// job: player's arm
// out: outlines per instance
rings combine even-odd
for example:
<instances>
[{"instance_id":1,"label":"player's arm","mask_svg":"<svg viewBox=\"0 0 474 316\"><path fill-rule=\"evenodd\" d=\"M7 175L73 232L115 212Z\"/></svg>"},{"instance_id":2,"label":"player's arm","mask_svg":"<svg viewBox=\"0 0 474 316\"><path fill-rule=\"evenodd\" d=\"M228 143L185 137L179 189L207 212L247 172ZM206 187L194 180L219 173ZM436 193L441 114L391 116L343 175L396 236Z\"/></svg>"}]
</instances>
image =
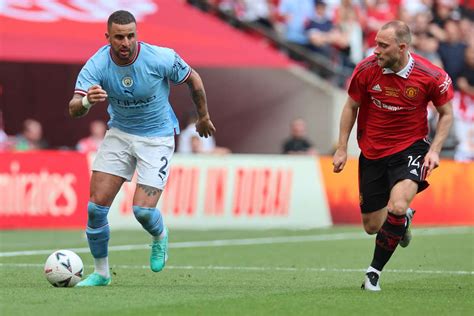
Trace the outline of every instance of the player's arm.
<instances>
[{"instance_id":1,"label":"player's arm","mask_svg":"<svg viewBox=\"0 0 474 316\"><path fill-rule=\"evenodd\" d=\"M201 137L208 137L214 134L216 130L210 118L209 112L208 112L206 95L203 82L201 78L197 72L192 68L189 76L185 81L189 88L191 93L192 99L195 105L198 115L198 120L196 123L196 130Z\"/></svg>"},{"instance_id":2,"label":"player's arm","mask_svg":"<svg viewBox=\"0 0 474 316\"><path fill-rule=\"evenodd\" d=\"M80 94L76 93L73 96L73 97L69 103L69 112L70 116L74 118L78 118L86 115L91 107L98 102L106 101L107 95L106 91L102 89L100 85L94 85L88 89L87 95L84 96Z\"/></svg>"},{"instance_id":3,"label":"player's arm","mask_svg":"<svg viewBox=\"0 0 474 316\"><path fill-rule=\"evenodd\" d=\"M342 171L346 163L347 159L347 150L349 138L352 129L355 123L358 111L359 105L356 101L349 96L343 108L340 121L339 133L339 137L337 146L336 151L333 157L333 172L338 173Z\"/></svg>"},{"instance_id":4,"label":"player's arm","mask_svg":"<svg viewBox=\"0 0 474 316\"><path fill-rule=\"evenodd\" d=\"M451 100L449 102L441 106L436 107L439 114L439 118L436 129L435 135L429 150L425 157L424 161L424 165L427 169L427 176L429 176L431 172L434 168L438 167L439 163L439 156L444 142L448 136L453 120L453 110Z\"/></svg>"}]
</instances>

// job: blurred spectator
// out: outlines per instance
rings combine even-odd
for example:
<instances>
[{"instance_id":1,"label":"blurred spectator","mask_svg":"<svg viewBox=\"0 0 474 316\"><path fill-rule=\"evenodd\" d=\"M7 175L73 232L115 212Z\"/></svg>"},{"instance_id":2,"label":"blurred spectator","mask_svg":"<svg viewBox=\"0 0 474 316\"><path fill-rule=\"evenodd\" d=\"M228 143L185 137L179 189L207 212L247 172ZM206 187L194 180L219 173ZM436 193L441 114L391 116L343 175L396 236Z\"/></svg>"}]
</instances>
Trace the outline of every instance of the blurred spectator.
<instances>
[{"instance_id":1,"label":"blurred spectator","mask_svg":"<svg viewBox=\"0 0 474 316\"><path fill-rule=\"evenodd\" d=\"M470 0L461 0L460 3L460 9L462 17L468 20L473 21L474 21L474 1Z\"/></svg>"},{"instance_id":2,"label":"blurred spectator","mask_svg":"<svg viewBox=\"0 0 474 316\"><path fill-rule=\"evenodd\" d=\"M366 48L370 51L375 45L375 37L379 29L386 23L393 20L397 20L397 8L393 5L387 0L366 0L365 2L366 6L367 22L365 30L365 38Z\"/></svg>"},{"instance_id":3,"label":"blurred spectator","mask_svg":"<svg viewBox=\"0 0 474 316\"><path fill-rule=\"evenodd\" d=\"M76 146L77 150L82 153L88 154L92 152L97 152L98 149L104 138L107 128L105 122L98 120L96 120L91 122L89 127L90 135L84 138L80 139Z\"/></svg>"},{"instance_id":4,"label":"blurred spectator","mask_svg":"<svg viewBox=\"0 0 474 316\"><path fill-rule=\"evenodd\" d=\"M331 58L332 54L332 38L331 33L333 29L333 24L331 20L328 16L326 10L327 6L324 0L315 0L315 13L313 18L311 19L306 27L307 35L309 39L310 45L311 50L328 58Z\"/></svg>"},{"instance_id":5,"label":"blurred spectator","mask_svg":"<svg viewBox=\"0 0 474 316\"><path fill-rule=\"evenodd\" d=\"M409 16L413 17L421 13L428 13L431 9L434 0L401 0L401 10L405 12L403 13Z\"/></svg>"},{"instance_id":6,"label":"blurred spectator","mask_svg":"<svg viewBox=\"0 0 474 316\"><path fill-rule=\"evenodd\" d=\"M461 33L458 21L452 20L447 20L444 25L445 35L446 35L444 40L440 42L438 52L441 58L442 62L444 66L444 70L449 74L453 81L455 88L457 87L457 79L462 70L466 45L461 37Z\"/></svg>"},{"instance_id":7,"label":"blurred spectator","mask_svg":"<svg viewBox=\"0 0 474 316\"><path fill-rule=\"evenodd\" d=\"M21 133L16 136L12 139L12 145L11 149L19 151L36 150L45 149L49 147L45 139L43 139L43 132L41 123L33 119L26 119L23 123L23 129Z\"/></svg>"},{"instance_id":8,"label":"blurred spectator","mask_svg":"<svg viewBox=\"0 0 474 316\"><path fill-rule=\"evenodd\" d=\"M272 13L272 9L271 4L268 0L237 0L241 5L241 12L237 17L242 21L250 23L254 23L262 25L269 28L273 28L272 18L271 17Z\"/></svg>"},{"instance_id":9,"label":"blurred spectator","mask_svg":"<svg viewBox=\"0 0 474 316\"><path fill-rule=\"evenodd\" d=\"M188 115L186 128L181 131L179 135L178 145L177 152L185 154L195 153L210 154L227 154L231 152L228 148L216 146L215 138L212 136L206 138L200 137L196 130L195 124L197 121L197 116L195 112L188 113Z\"/></svg>"},{"instance_id":10,"label":"blurred spectator","mask_svg":"<svg viewBox=\"0 0 474 316\"><path fill-rule=\"evenodd\" d=\"M443 69L443 63L439 54L438 55L438 50L439 44L437 40L428 33L421 33L416 36L416 40L413 44L414 52L427 59L435 65Z\"/></svg>"},{"instance_id":11,"label":"blurred spectator","mask_svg":"<svg viewBox=\"0 0 474 316\"><path fill-rule=\"evenodd\" d=\"M289 42L306 48L309 47L309 38L306 36L305 27L310 20L314 17L314 0L281 0L278 8L278 12L283 25L284 38Z\"/></svg>"},{"instance_id":12,"label":"blurred spectator","mask_svg":"<svg viewBox=\"0 0 474 316\"><path fill-rule=\"evenodd\" d=\"M460 16L458 11L456 11L457 5L456 1L452 0L435 0L431 8L432 15L433 17L430 26L430 31L438 40L442 41L446 41L446 34L445 25L448 20L459 20Z\"/></svg>"},{"instance_id":13,"label":"blurred spectator","mask_svg":"<svg viewBox=\"0 0 474 316\"><path fill-rule=\"evenodd\" d=\"M411 27L413 36L412 37L412 43L414 51L418 54L424 57L434 64L442 68L443 68L442 60L438 53L439 43L437 39L432 35L429 29L429 25L431 18L430 12L420 12L415 15L412 19Z\"/></svg>"},{"instance_id":14,"label":"blurred spectator","mask_svg":"<svg viewBox=\"0 0 474 316\"><path fill-rule=\"evenodd\" d=\"M365 28L366 22L360 7L353 2L353 0L342 0L340 6L334 11L334 20L335 28L339 33L339 35L335 36L334 44L339 50L340 55L337 57L341 60L339 63L349 67L352 67L364 58L363 29Z\"/></svg>"},{"instance_id":15,"label":"blurred spectator","mask_svg":"<svg viewBox=\"0 0 474 316\"><path fill-rule=\"evenodd\" d=\"M367 18L365 33L366 48L370 49L375 46L375 38L378 31L383 25L392 20L397 19L397 8L391 4L388 0L366 0L366 20Z\"/></svg>"},{"instance_id":16,"label":"blurred spectator","mask_svg":"<svg viewBox=\"0 0 474 316\"><path fill-rule=\"evenodd\" d=\"M455 134L459 143L456 147L454 158L458 161L474 161L474 46L469 46L465 52L465 61L463 69L458 78L457 83L459 90L456 94L453 104L455 119L454 124Z\"/></svg>"},{"instance_id":17,"label":"blurred spectator","mask_svg":"<svg viewBox=\"0 0 474 316\"><path fill-rule=\"evenodd\" d=\"M305 121L301 118L297 118L291 122L290 127L290 134L289 138L284 141L282 150L283 154L315 155L317 152L307 137L306 132L306 125Z\"/></svg>"},{"instance_id":18,"label":"blurred spectator","mask_svg":"<svg viewBox=\"0 0 474 316\"><path fill-rule=\"evenodd\" d=\"M459 21L459 25L461 32L461 37L468 46L474 46L474 20L471 20L467 18L463 18Z\"/></svg>"}]
</instances>

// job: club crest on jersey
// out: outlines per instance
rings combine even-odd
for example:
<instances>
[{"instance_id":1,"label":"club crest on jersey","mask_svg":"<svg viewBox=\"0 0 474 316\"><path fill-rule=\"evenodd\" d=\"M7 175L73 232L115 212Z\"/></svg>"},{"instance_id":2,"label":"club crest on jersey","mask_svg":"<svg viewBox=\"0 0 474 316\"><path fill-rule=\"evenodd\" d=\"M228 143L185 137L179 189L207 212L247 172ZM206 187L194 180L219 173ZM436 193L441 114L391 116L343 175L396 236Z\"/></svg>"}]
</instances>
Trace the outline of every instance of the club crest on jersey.
<instances>
[{"instance_id":1,"label":"club crest on jersey","mask_svg":"<svg viewBox=\"0 0 474 316\"><path fill-rule=\"evenodd\" d=\"M405 96L409 98L409 99L413 99L417 97L419 90L417 87L407 87L405 90Z\"/></svg>"},{"instance_id":2,"label":"club crest on jersey","mask_svg":"<svg viewBox=\"0 0 474 316\"><path fill-rule=\"evenodd\" d=\"M122 79L122 85L127 88L128 88L132 86L134 82L132 78L128 76L127 76Z\"/></svg>"}]
</instances>

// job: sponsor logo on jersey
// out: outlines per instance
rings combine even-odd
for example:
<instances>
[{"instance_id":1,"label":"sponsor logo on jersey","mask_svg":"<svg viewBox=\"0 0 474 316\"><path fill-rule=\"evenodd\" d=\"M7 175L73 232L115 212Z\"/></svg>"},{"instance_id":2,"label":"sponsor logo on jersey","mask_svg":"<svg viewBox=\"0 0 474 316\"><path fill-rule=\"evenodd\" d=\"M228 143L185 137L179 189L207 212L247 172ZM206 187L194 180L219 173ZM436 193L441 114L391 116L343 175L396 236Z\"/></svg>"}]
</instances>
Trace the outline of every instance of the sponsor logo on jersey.
<instances>
[{"instance_id":1,"label":"sponsor logo on jersey","mask_svg":"<svg viewBox=\"0 0 474 316\"><path fill-rule=\"evenodd\" d=\"M389 105L384 103L377 99L373 97L371 97L373 102L377 107L391 111L408 110L415 109L413 108L406 108L399 106Z\"/></svg>"},{"instance_id":2,"label":"sponsor logo on jersey","mask_svg":"<svg viewBox=\"0 0 474 316\"><path fill-rule=\"evenodd\" d=\"M150 105L152 101L153 101L158 97L155 95L146 98L140 99L127 100L123 100L113 97L109 95L109 99L114 106L117 106L122 108L133 109L141 108L146 107Z\"/></svg>"},{"instance_id":3,"label":"sponsor logo on jersey","mask_svg":"<svg viewBox=\"0 0 474 316\"><path fill-rule=\"evenodd\" d=\"M396 88L389 87L385 87L385 94L386 96L395 97L399 97L400 89Z\"/></svg>"},{"instance_id":4,"label":"sponsor logo on jersey","mask_svg":"<svg viewBox=\"0 0 474 316\"><path fill-rule=\"evenodd\" d=\"M410 99L415 99L418 94L419 89L416 87L415 87L409 86L411 87L406 87L405 92L405 96Z\"/></svg>"},{"instance_id":5,"label":"sponsor logo on jersey","mask_svg":"<svg viewBox=\"0 0 474 316\"><path fill-rule=\"evenodd\" d=\"M127 76L122 79L122 85L127 88L131 87L134 83L133 79L131 77Z\"/></svg>"},{"instance_id":6,"label":"sponsor logo on jersey","mask_svg":"<svg viewBox=\"0 0 474 316\"><path fill-rule=\"evenodd\" d=\"M381 92L382 90L379 84L376 84L376 85L372 87L372 90L376 91Z\"/></svg>"}]
</instances>

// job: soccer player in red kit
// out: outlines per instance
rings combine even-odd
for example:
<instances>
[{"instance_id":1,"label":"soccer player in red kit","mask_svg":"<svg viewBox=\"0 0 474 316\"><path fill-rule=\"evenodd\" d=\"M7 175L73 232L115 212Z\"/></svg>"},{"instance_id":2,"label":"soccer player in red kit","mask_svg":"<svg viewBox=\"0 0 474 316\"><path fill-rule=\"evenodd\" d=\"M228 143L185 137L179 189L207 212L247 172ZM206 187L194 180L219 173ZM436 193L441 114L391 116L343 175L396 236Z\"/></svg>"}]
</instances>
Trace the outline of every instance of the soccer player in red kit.
<instances>
[{"instance_id":1,"label":"soccer player in red kit","mask_svg":"<svg viewBox=\"0 0 474 316\"><path fill-rule=\"evenodd\" d=\"M452 125L453 115L451 101L453 94L451 79L443 70L435 66L425 59L409 52L411 37L410 29L403 21L391 21L381 27L376 36L376 47L373 55L359 63L353 73L348 91L349 95L341 115L338 146L333 158L334 173L342 172L347 160L347 145L350 132L357 118L357 139L361 152L359 160L359 181L360 203L364 228L368 234L377 234L373 259L367 271L362 288L373 291L380 291L379 278L382 270L399 244L406 247L411 239L409 227L414 212L408 208L415 195L425 189L428 185L426 178L439 164L439 153ZM434 138L431 144L426 138L428 133L427 106L431 100L440 115Z\"/></svg>"}]
</instances>

